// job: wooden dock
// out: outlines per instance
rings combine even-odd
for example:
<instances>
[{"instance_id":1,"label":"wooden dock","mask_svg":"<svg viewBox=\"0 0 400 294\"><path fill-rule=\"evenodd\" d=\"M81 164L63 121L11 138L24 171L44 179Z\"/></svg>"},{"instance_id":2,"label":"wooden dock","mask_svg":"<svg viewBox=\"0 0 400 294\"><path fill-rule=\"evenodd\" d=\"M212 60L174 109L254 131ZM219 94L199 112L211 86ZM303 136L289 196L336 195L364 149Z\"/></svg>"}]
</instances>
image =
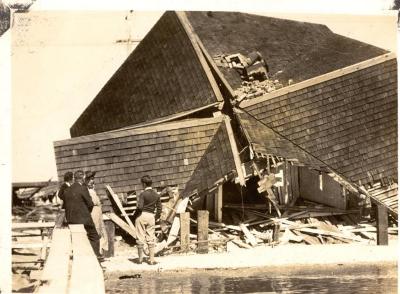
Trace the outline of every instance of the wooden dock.
<instances>
[{"instance_id":1,"label":"wooden dock","mask_svg":"<svg viewBox=\"0 0 400 294\"><path fill-rule=\"evenodd\" d=\"M64 293L68 294L79 293L105 293L104 278L102 269L93 251L87 236L86 231L82 225L69 225L69 228L54 228L52 236L51 246L43 270L41 278L41 284L36 293L44 294L45 293Z\"/></svg>"}]
</instances>

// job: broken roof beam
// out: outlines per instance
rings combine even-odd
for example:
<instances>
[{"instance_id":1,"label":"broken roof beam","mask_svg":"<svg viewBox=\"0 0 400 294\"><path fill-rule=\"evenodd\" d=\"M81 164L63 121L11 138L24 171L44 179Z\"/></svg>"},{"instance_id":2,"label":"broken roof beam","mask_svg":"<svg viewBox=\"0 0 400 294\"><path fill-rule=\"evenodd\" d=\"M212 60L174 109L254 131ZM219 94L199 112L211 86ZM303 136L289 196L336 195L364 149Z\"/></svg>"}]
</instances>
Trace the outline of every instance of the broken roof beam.
<instances>
[{"instance_id":1,"label":"broken roof beam","mask_svg":"<svg viewBox=\"0 0 400 294\"><path fill-rule=\"evenodd\" d=\"M180 11L175 12L185 31L191 42L194 50L209 81L215 95L218 101L222 101L224 100L218 86L206 61L198 44L196 36L192 27L186 16L185 12L181 11Z\"/></svg>"},{"instance_id":2,"label":"broken roof beam","mask_svg":"<svg viewBox=\"0 0 400 294\"><path fill-rule=\"evenodd\" d=\"M226 116L225 115L224 120L227 131L229 140L231 147L236 169L238 176L238 180L241 186L245 186L245 179L244 174L242 168L242 164L239 156L239 152L237 146L235 138L230 121L230 117Z\"/></svg>"}]
</instances>

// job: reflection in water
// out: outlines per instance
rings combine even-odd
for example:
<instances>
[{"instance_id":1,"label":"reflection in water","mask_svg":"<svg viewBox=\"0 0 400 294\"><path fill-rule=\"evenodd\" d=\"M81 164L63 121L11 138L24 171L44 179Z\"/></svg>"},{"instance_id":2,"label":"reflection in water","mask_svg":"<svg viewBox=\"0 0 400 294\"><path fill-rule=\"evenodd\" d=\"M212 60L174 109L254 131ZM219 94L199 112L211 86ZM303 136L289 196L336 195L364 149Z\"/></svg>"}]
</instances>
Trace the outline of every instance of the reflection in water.
<instances>
[{"instance_id":1,"label":"reflection in water","mask_svg":"<svg viewBox=\"0 0 400 294\"><path fill-rule=\"evenodd\" d=\"M293 268L255 269L231 270L215 270L207 271L201 270L186 272L149 274L142 273L142 278L120 280L116 277L111 277L106 280L107 293L216 293L375 293L397 293L397 268L393 266L378 266L365 265L361 266L330 266L314 268L308 267L292 269Z\"/></svg>"}]
</instances>

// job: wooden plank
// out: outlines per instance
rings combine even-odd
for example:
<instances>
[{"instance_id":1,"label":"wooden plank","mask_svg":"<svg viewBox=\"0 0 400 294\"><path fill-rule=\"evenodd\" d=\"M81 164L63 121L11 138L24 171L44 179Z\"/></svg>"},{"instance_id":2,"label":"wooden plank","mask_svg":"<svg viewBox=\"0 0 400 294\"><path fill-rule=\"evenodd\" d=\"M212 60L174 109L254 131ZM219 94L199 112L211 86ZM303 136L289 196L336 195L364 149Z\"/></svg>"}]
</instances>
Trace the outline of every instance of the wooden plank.
<instances>
[{"instance_id":1,"label":"wooden plank","mask_svg":"<svg viewBox=\"0 0 400 294\"><path fill-rule=\"evenodd\" d=\"M280 223L276 223L274 224L273 233L273 242L279 242L280 228Z\"/></svg>"},{"instance_id":2,"label":"wooden plank","mask_svg":"<svg viewBox=\"0 0 400 294\"><path fill-rule=\"evenodd\" d=\"M190 239L190 214L189 212L179 213L180 221L180 225L181 229L180 230L180 235L181 249L184 253L185 252L189 251Z\"/></svg>"},{"instance_id":3,"label":"wooden plank","mask_svg":"<svg viewBox=\"0 0 400 294\"><path fill-rule=\"evenodd\" d=\"M219 185L215 194L215 218L218 223L221 223L223 215L222 215L223 197L223 185Z\"/></svg>"},{"instance_id":4,"label":"wooden plank","mask_svg":"<svg viewBox=\"0 0 400 294\"><path fill-rule=\"evenodd\" d=\"M42 294L47 293L67 293L69 275L70 259L72 246L71 245L71 234L68 228L61 229L57 228L53 230L52 239L52 244L42 272L41 279L43 285L40 287L38 292Z\"/></svg>"},{"instance_id":5,"label":"wooden plank","mask_svg":"<svg viewBox=\"0 0 400 294\"><path fill-rule=\"evenodd\" d=\"M205 201L206 203L205 208L213 215L211 216L215 221L217 216L216 213L216 193L213 193L209 191L206 195L205 197L206 201Z\"/></svg>"},{"instance_id":6,"label":"wooden plank","mask_svg":"<svg viewBox=\"0 0 400 294\"><path fill-rule=\"evenodd\" d=\"M198 244L197 253L208 253L208 241L208 232L209 212L204 210L200 210L198 211L197 212L197 223L198 221L197 228L197 238Z\"/></svg>"},{"instance_id":7,"label":"wooden plank","mask_svg":"<svg viewBox=\"0 0 400 294\"><path fill-rule=\"evenodd\" d=\"M41 231L41 237L43 245L43 246L41 250L40 258L41 260L45 260L46 259L47 251L47 245L46 245L48 242L48 232L46 232L46 235L43 231L43 228ZM48 231L47 229L46 231Z\"/></svg>"},{"instance_id":8,"label":"wooden plank","mask_svg":"<svg viewBox=\"0 0 400 294\"><path fill-rule=\"evenodd\" d=\"M211 67L217 75L218 77L224 85L224 86L228 91L232 97L232 98L235 97L235 94L232 88L218 68L214 61L202 43L200 39L197 35L195 35L196 41L200 48L203 54L210 65Z\"/></svg>"},{"instance_id":9,"label":"wooden plank","mask_svg":"<svg viewBox=\"0 0 400 294\"><path fill-rule=\"evenodd\" d=\"M380 245L388 245L388 218L387 209L386 207L381 205L377 205L376 211L377 221L377 244Z\"/></svg>"},{"instance_id":10,"label":"wooden plank","mask_svg":"<svg viewBox=\"0 0 400 294\"><path fill-rule=\"evenodd\" d=\"M115 194L112 189L109 185L105 185L106 188L109 194L112 198L116 204L121 213L121 214L125 219L127 223L131 228L132 230L136 232L135 229L135 228L129 217L126 213L119 199L118 195Z\"/></svg>"},{"instance_id":11,"label":"wooden plank","mask_svg":"<svg viewBox=\"0 0 400 294\"><path fill-rule=\"evenodd\" d=\"M348 236L342 233L336 233L324 230L319 229L305 228L298 228L300 229L295 228L292 230L296 230L302 232L314 234L319 235L324 235L341 238L344 239L354 240L355 241L361 242L363 241L359 239L361 238L351 237L353 236Z\"/></svg>"},{"instance_id":12,"label":"wooden plank","mask_svg":"<svg viewBox=\"0 0 400 294\"><path fill-rule=\"evenodd\" d=\"M115 226L113 222L109 220L105 220L104 222L106 231L107 232L108 242L108 250L104 253L104 257L108 258L114 256L114 246L115 230Z\"/></svg>"},{"instance_id":13,"label":"wooden plank","mask_svg":"<svg viewBox=\"0 0 400 294\"><path fill-rule=\"evenodd\" d=\"M239 225L239 226L241 230L244 234L246 238L250 244L250 245L254 247L255 246L257 245L257 241L256 239L247 228L247 227L242 224Z\"/></svg>"},{"instance_id":14,"label":"wooden plank","mask_svg":"<svg viewBox=\"0 0 400 294\"><path fill-rule=\"evenodd\" d=\"M377 232L377 228L375 227L362 227L360 228L353 228L347 229L348 231L353 233L366 232ZM388 233L394 233L398 232L398 228L396 228L388 227Z\"/></svg>"},{"instance_id":15,"label":"wooden plank","mask_svg":"<svg viewBox=\"0 0 400 294\"><path fill-rule=\"evenodd\" d=\"M172 224L166 244L168 246L174 241L177 239L179 230L180 230L180 222L179 217L175 216L172 223ZM187 197L183 199L177 204L176 210L176 214L182 213L185 212L188 202L189 198Z\"/></svg>"},{"instance_id":16,"label":"wooden plank","mask_svg":"<svg viewBox=\"0 0 400 294\"><path fill-rule=\"evenodd\" d=\"M73 225L81 227L72 227L70 226L71 230L73 259L71 271L71 275L69 293L73 294L88 293L97 293L101 294L105 292L104 278L102 270L95 254L87 237L86 231L82 225Z\"/></svg>"},{"instance_id":17,"label":"wooden plank","mask_svg":"<svg viewBox=\"0 0 400 294\"><path fill-rule=\"evenodd\" d=\"M249 245L245 243L240 240L236 239L232 239L231 241L235 244L242 248L250 249L253 248Z\"/></svg>"},{"instance_id":18,"label":"wooden plank","mask_svg":"<svg viewBox=\"0 0 400 294\"><path fill-rule=\"evenodd\" d=\"M41 188L49 186L53 186L53 185L57 186L59 182L55 181L45 181L43 182L14 182L12 183L12 187L13 189L30 188Z\"/></svg>"},{"instance_id":19,"label":"wooden plank","mask_svg":"<svg viewBox=\"0 0 400 294\"><path fill-rule=\"evenodd\" d=\"M176 13L176 14L192 44L194 50L201 64L209 82L218 101L224 101L221 92L211 71L203 54L202 53L200 48L197 42L196 35L190 23L187 18L185 12L181 11L177 12Z\"/></svg>"},{"instance_id":20,"label":"wooden plank","mask_svg":"<svg viewBox=\"0 0 400 294\"><path fill-rule=\"evenodd\" d=\"M382 202L386 205L390 206L398 202L398 201L397 197L394 197L394 199L384 199Z\"/></svg>"},{"instance_id":21,"label":"wooden plank","mask_svg":"<svg viewBox=\"0 0 400 294\"><path fill-rule=\"evenodd\" d=\"M238 176L239 182L241 186L245 186L245 179L242 168L238 150L235 138L230 121L230 119L228 116L224 115L224 120L230 144L232 153L234 158L235 165Z\"/></svg>"},{"instance_id":22,"label":"wooden plank","mask_svg":"<svg viewBox=\"0 0 400 294\"><path fill-rule=\"evenodd\" d=\"M291 174L292 192L292 200L289 202L292 203L295 199L297 200L299 196L299 178L298 171L299 167L294 165L292 165L291 168Z\"/></svg>"},{"instance_id":23,"label":"wooden plank","mask_svg":"<svg viewBox=\"0 0 400 294\"><path fill-rule=\"evenodd\" d=\"M51 246L51 242L47 242L29 243L24 243L12 242L11 247L13 249L41 249L44 247L49 247Z\"/></svg>"},{"instance_id":24,"label":"wooden plank","mask_svg":"<svg viewBox=\"0 0 400 294\"><path fill-rule=\"evenodd\" d=\"M287 160L285 160L284 163L283 182L284 182L283 193L283 202L279 203L285 205L289 204L289 203L291 196L290 174L290 168Z\"/></svg>"},{"instance_id":25,"label":"wooden plank","mask_svg":"<svg viewBox=\"0 0 400 294\"><path fill-rule=\"evenodd\" d=\"M26 223L12 223L12 230L20 230L33 229L37 229L52 228L55 226L55 222L42 222L44 223L36 222L30 222Z\"/></svg>"},{"instance_id":26,"label":"wooden plank","mask_svg":"<svg viewBox=\"0 0 400 294\"><path fill-rule=\"evenodd\" d=\"M114 213L106 213L105 215L122 229L135 239L137 239L137 233L135 228L133 228L126 223Z\"/></svg>"},{"instance_id":27,"label":"wooden plank","mask_svg":"<svg viewBox=\"0 0 400 294\"><path fill-rule=\"evenodd\" d=\"M316 217L331 216L337 215L341 215L354 213L356 212L345 212L347 211L341 212L307 212L307 211L303 214L299 216L291 218L294 219L299 219Z\"/></svg>"},{"instance_id":28,"label":"wooden plank","mask_svg":"<svg viewBox=\"0 0 400 294\"><path fill-rule=\"evenodd\" d=\"M254 209L263 210L267 210L268 208L266 204L258 204L246 203L242 205L243 204L228 203L224 203L223 206L225 208L236 208L240 209L244 208L245 209Z\"/></svg>"}]
</instances>

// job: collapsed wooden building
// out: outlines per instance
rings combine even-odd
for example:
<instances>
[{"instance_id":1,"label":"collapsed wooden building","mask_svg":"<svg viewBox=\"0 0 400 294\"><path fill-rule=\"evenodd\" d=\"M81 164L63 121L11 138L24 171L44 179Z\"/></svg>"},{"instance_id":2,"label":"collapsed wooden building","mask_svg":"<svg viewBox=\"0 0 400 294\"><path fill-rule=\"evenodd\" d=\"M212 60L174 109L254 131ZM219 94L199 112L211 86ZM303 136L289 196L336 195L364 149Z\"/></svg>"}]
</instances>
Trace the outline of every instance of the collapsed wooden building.
<instances>
[{"instance_id":1,"label":"collapsed wooden building","mask_svg":"<svg viewBox=\"0 0 400 294\"><path fill-rule=\"evenodd\" d=\"M389 213L397 219L397 65L395 55L382 49L335 34L325 26L240 13L214 12L166 12L111 78L71 128L71 139L54 142L58 174L60 181L65 172L79 169L96 171L96 190L103 200L103 211L112 211L105 185L110 185L117 194L133 199L141 191L140 177L148 173L153 179L155 188L160 191L168 187L175 187L182 198L190 197L192 209L208 209L216 222L229 222L230 215L223 213L234 207L269 203L271 214L285 212L300 198L343 210L356 208L361 195L366 195L374 203L386 207ZM135 203L134 199L128 203L128 213L134 211Z\"/></svg>"}]
</instances>

